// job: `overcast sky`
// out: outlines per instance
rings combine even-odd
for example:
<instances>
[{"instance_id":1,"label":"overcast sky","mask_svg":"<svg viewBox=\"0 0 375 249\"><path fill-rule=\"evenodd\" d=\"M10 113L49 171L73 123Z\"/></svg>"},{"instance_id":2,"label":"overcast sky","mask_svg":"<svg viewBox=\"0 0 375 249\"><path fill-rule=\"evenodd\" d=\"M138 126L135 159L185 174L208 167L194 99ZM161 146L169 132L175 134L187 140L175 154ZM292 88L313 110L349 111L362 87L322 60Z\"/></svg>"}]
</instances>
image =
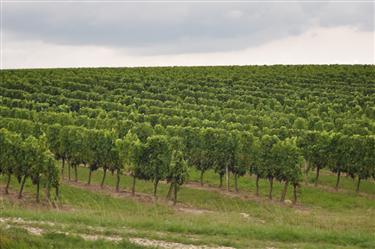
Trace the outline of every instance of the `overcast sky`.
<instances>
[{"instance_id":1,"label":"overcast sky","mask_svg":"<svg viewBox=\"0 0 375 249\"><path fill-rule=\"evenodd\" d=\"M335 2L331 1L307 2L239 2L199 2L185 1L142 3L110 1L82 2L51 1L47 2L2 0L2 45L1 54L2 68L69 67L197 65L291 64L329 64L333 63L352 64L374 64L375 53L374 44L375 29L374 2L368 1Z\"/></svg>"}]
</instances>

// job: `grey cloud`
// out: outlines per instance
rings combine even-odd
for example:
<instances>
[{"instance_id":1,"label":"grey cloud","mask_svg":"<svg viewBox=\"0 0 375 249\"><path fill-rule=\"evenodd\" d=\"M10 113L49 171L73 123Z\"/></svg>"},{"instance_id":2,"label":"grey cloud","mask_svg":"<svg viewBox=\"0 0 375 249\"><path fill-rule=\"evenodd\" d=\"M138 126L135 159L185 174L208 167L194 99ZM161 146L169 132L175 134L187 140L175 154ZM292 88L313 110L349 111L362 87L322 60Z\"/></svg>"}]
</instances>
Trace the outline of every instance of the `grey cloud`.
<instances>
[{"instance_id":1,"label":"grey cloud","mask_svg":"<svg viewBox=\"0 0 375 249\"><path fill-rule=\"evenodd\" d=\"M263 43L290 36L300 34L314 26L332 27L341 26L351 26L361 30L374 31L374 3L326 3L266 3L262 4L248 3L235 4L221 3L158 3L94 3L5 3L3 11L5 34L13 39L24 40L41 40L48 43L74 45L95 45L120 48L126 49L134 54L159 54L209 52L237 50L258 45Z\"/></svg>"}]
</instances>

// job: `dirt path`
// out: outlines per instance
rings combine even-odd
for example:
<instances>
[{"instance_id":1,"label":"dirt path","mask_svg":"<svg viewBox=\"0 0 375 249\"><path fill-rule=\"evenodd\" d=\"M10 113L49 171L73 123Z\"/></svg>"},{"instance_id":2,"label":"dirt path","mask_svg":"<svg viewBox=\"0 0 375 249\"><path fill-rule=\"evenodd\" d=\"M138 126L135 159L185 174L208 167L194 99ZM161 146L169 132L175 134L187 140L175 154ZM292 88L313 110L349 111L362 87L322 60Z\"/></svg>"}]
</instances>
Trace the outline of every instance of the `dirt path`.
<instances>
[{"instance_id":1,"label":"dirt path","mask_svg":"<svg viewBox=\"0 0 375 249\"><path fill-rule=\"evenodd\" d=\"M42 236L47 233L63 234L67 236L79 237L85 240L89 241L104 240L109 241L114 243L118 243L125 239L134 244L149 247L155 247L167 249L236 249L232 247L215 246L201 245L185 244L181 243L162 240L158 240L145 238L135 237L128 238L117 235L111 236L103 233L106 232L100 227L85 226L87 230L91 231L91 233L68 232L61 230L67 225L53 222L44 221L25 220L21 218L7 217L0 217L0 224L3 224L5 229L16 228L20 228L26 230L30 234L36 236Z\"/></svg>"},{"instance_id":2,"label":"dirt path","mask_svg":"<svg viewBox=\"0 0 375 249\"><path fill-rule=\"evenodd\" d=\"M85 233L76 233L61 231L67 225L58 223L46 221L26 220L21 218L7 217L0 217L0 224L5 224L5 228L8 229L13 227L25 229L29 233L36 236L41 236L46 233L51 233L51 232L60 234L64 234L68 236L75 236L80 237L85 240L89 240L93 241L98 240L105 240L114 242L118 242L123 239L119 236L111 236L100 234L100 233L104 232L100 227L96 228L91 226L86 226L86 228L94 233L89 234Z\"/></svg>"},{"instance_id":3,"label":"dirt path","mask_svg":"<svg viewBox=\"0 0 375 249\"><path fill-rule=\"evenodd\" d=\"M154 240L142 238L130 238L129 241L135 244L137 244L143 246L152 247L156 247L166 249L236 249L232 247L227 247L221 246L217 247L213 247L205 245L199 245L185 244L160 240Z\"/></svg>"}]
</instances>

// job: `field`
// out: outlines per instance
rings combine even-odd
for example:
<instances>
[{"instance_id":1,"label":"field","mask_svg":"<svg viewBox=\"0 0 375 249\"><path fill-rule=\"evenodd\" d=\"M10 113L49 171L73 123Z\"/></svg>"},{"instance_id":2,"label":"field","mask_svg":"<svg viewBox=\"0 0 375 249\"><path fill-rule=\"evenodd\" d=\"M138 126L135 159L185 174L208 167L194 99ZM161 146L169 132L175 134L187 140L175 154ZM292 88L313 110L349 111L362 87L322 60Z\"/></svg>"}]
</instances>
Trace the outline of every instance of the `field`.
<instances>
[{"instance_id":1,"label":"field","mask_svg":"<svg viewBox=\"0 0 375 249\"><path fill-rule=\"evenodd\" d=\"M11 70L1 70L0 104L0 248L174 248L178 249L317 248L375 248L375 66L333 66L283 66L126 68ZM256 195L258 179L260 193Z\"/></svg>"},{"instance_id":2,"label":"field","mask_svg":"<svg viewBox=\"0 0 375 249\"><path fill-rule=\"evenodd\" d=\"M154 202L151 194L153 185L147 182L141 183L135 198L129 195L131 179L125 176L121 183L121 193L114 193L115 177L108 177L105 188L100 190L101 171L95 173L93 180L94 186L88 187L84 184L88 170L81 168L79 172L79 183L63 181L61 201L53 204L44 201L38 205L31 194L36 192L29 182L27 186L27 194L24 201L2 195L1 204L2 231L1 242L3 248L144 248L128 241L132 238L139 238L196 245L225 246L236 248L373 248L375 244L375 182L368 182L363 185L363 193L357 194L352 190L354 184L351 179L343 179L343 189L337 192L333 188L334 177L325 171L322 180L322 185L316 188L310 184L305 185L301 194L301 203L295 206L281 203L277 200L271 201L266 198L267 186L266 181L261 184L261 198L254 195L254 180L249 176L240 179L240 190L239 194L217 189L218 179L212 172L207 174L207 181L203 187L197 184L198 176L197 172L191 172L191 180L187 186L183 186L180 195L180 202L174 207L164 199L168 187L162 183L159 200ZM27 230L31 227L42 229L42 235L31 234ZM98 240L83 239L82 235L96 235ZM17 183L12 183L11 197L15 194ZM281 190L281 185L276 184L276 200ZM108 241L110 237L124 239L120 242ZM4 229L5 224L11 225L11 229ZM313 177L307 177L307 182Z\"/></svg>"}]
</instances>

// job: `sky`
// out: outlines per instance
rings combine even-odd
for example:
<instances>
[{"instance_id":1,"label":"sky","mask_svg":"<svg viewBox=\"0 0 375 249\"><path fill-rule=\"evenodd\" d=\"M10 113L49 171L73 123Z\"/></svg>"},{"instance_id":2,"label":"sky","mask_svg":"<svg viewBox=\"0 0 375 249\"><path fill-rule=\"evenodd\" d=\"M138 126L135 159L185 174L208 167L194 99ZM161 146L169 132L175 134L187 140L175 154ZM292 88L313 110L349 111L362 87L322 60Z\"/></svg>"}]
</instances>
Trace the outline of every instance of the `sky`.
<instances>
[{"instance_id":1,"label":"sky","mask_svg":"<svg viewBox=\"0 0 375 249\"><path fill-rule=\"evenodd\" d=\"M41 0L1 0L1 68L105 67L216 65L289 64L375 64L375 1L347 1L279 1L275 0L253 1L209 1L183 0L145 1L97 0L93 1Z\"/></svg>"}]
</instances>

